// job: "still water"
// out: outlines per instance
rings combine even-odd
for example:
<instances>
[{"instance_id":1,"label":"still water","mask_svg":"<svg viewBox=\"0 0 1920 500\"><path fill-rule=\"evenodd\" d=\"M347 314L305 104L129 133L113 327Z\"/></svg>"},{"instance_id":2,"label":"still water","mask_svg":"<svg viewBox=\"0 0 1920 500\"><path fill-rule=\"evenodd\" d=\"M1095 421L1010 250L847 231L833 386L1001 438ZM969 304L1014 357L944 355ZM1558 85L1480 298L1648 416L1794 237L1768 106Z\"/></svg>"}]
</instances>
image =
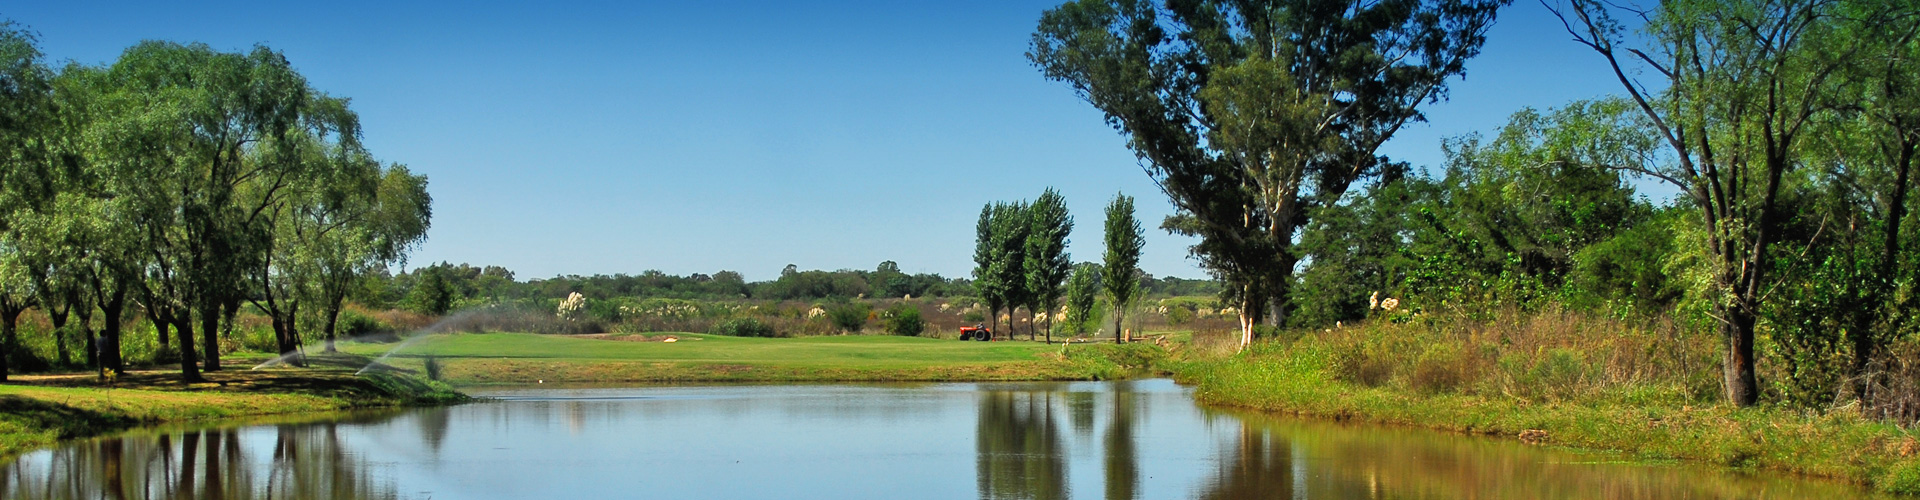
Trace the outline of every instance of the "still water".
<instances>
[{"instance_id":1,"label":"still water","mask_svg":"<svg viewBox=\"0 0 1920 500\"><path fill-rule=\"evenodd\" d=\"M1393 427L1350 425L1213 410L1194 405L1189 390L1164 380L1114 382L897 385L789 385L495 390L495 401L454 407L329 416L322 420L190 429L155 429L113 438L74 442L24 456L0 469L0 497L72 499L250 498L729 498L934 499L1429 498L1524 499L1854 498L1866 493L1842 484L1733 473L1691 466L1638 464L1491 439Z\"/></svg>"}]
</instances>

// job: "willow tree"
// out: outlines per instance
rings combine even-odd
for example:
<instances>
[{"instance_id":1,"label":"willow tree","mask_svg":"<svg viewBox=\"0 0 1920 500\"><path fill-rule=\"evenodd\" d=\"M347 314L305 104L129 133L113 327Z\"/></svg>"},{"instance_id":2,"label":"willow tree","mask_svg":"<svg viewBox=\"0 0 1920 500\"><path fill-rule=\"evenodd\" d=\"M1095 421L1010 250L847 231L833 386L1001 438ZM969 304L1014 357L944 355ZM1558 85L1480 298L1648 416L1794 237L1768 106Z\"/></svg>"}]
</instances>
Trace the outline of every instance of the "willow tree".
<instances>
[{"instance_id":1,"label":"willow tree","mask_svg":"<svg viewBox=\"0 0 1920 500\"><path fill-rule=\"evenodd\" d=\"M131 48L106 70L101 117L87 130L97 149L93 163L112 174L106 188L119 197L125 197L148 258L142 293L150 313L172 324L179 333L183 378L198 381L192 321L197 313L207 370L219 369L217 335L222 310L232 311L241 295L243 273L252 259L262 255L259 219L265 207L282 194L242 197L247 184L279 182L293 176L299 163L255 155L263 142L280 141L308 130L303 124L334 122L329 127L338 130L341 116L331 111L281 54L261 46L245 53L222 53L205 46L146 41Z\"/></svg>"},{"instance_id":2,"label":"willow tree","mask_svg":"<svg viewBox=\"0 0 1920 500\"><path fill-rule=\"evenodd\" d=\"M1422 120L1419 105L1445 98L1447 79L1464 74L1464 63L1478 53L1502 0L1372 1L1279 0L1230 2L1175 0L1157 6L1145 0L1076 0L1050 10L1041 19L1028 56L1050 79L1068 82L1081 97L1105 113L1108 123L1123 133L1145 169L1179 211L1162 227L1202 238L1192 250L1204 266L1224 281L1241 310L1244 344L1258 320L1283 325L1297 256L1291 246L1314 209L1336 203L1356 183L1379 175L1390 163L1376 151L1404 125Z\"/></svg>"},{"instance_id":3,"label":"willow tree","mask_svg":"<svg viewBox=\"0 0 1920 500\"><path fill-rule=\"evenodd\" d=\"M51 83L53 74L44 64L33 33L9 21L0 21L0 380L5 380L9 369L9 359L15 351L18 317L41 297L33 277L34 265L27 252L15 221L52 198L55 164L52 160L47 132L55 114Z\"/></svg>"}]
</instances>

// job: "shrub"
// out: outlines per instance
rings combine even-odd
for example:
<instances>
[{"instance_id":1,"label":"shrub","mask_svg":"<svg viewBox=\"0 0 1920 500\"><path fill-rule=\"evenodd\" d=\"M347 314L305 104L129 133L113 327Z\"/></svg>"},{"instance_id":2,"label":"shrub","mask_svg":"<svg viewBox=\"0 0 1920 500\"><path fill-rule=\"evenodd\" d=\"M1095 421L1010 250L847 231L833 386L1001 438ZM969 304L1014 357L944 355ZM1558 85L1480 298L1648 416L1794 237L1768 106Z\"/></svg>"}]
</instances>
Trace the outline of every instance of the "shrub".
<instances>
[{"instance_id":1,"label":"shrub","mask_svg":"<svg viewBox=\"0 0 1920 500\"><path fill-rule=\"evenodd\" d=\"M354 310L341 310L336 327L336 333L340 336L348 338L356 337L391 330L389 326L382 324L378 319Z\"/></svg>"},{"instance_id":2,"label":"shrub","mask_svg":"<svg viewBox=\"0 0 1920 500\"><path fill-rule=\"evenodd\" d=\"M772 326L753 318L738 318L716 324L711 330L712 334L741 337L774 337L778 336L776 331Z\"/></svg>"},{"instance_id":3,"label":"shrub","mask_svg":"<svg viewBox=\"0 0 1920 500\"><path fill-rule=\"evenodd\" d=\"M863 303L845 303L832 306L826 310L826 314L833 325L848 333L858 332L865 324L871 311L871 306Z\"/></svg>"},{"instance_id":4,"label":"shrub","mask_svg":"<svg viewBox=\"0 0 1920 500\"><path fill-rule=\"evenodd\" d=\"M986 321L986 316L984 312L977 310L968 310L961 315L962 321L966 323L978 323Z\"/></svg>"},{"instance_id":5,"label":"shrub","mask_svg":"<svg viewBox=\"0 0 1920 500\"><path fill-rule=\"evenodd\" d=\"M1166 315L1167 322L1171 325L1181 325L1193 319L1194 315L1194 311L1181 306L1175 306L1167 308L1169 309Z\"/></svg>"},{"instance_id":6,"label":"shrub","mask_svg":"<svg viewBox=\"0 0 1920 500\"><path fill-rule=\"evenodd\" d=\"M888 309L887 329L890 334L908 336L919 336L925 329L925 323L919 310L915 307L906 303L899 303Z\"/></svg>"}]
</instances>

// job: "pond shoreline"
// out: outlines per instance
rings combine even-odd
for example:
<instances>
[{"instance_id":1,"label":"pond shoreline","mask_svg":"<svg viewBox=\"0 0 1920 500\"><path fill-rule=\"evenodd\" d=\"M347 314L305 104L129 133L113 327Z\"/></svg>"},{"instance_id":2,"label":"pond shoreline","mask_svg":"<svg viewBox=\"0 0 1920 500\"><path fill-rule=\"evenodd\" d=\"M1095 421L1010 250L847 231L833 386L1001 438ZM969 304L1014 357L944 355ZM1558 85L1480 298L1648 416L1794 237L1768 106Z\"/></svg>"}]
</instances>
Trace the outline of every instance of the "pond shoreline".
<instances>
[{"instance_id":1,"label":"pond shoreline","mask_svg":"<svg viewBox=\"0 0 1920 500\"><path fill-rule=\"evenodd\" d=\"M1776 471L1810 477L1841 480L1900 495L1920 495L1920 440L1901 428L1839 409L1818 415L1783 409L1763 407L1740 409L1725 406L1671 407L1655 404L1529 401L1524 399L1444 394L1425 394L1389 387L1364 387L1326 377L1319 366L1304 366L1297 359L1236 356L1214 359L1171 361L1161 365L1181 384L1194 386L1196 403L1319 419L1405 426L1513 439L1536 445L1619 453L1645 461L1679 460L1747 471Z\"/></svg>"},{"instance_id":2,"label":"pond shoreline","mask_svg":"<svg viewBox=\"0 0 1920 500\"><path fill-rule=\"evenodd\" d=\"M107 435L149 425L198 422L245 417L323 413L372 408L450 405L474 400L443 384L397 373L379 372L357 375L345 369L323 368L318 369L228 370L204 373L207 383L182 384L177 373L162 371L135 371L112 382L102 382L89 375L18 377L0 387L0 461L64 441Z\"/></svg>"}]
</instances>

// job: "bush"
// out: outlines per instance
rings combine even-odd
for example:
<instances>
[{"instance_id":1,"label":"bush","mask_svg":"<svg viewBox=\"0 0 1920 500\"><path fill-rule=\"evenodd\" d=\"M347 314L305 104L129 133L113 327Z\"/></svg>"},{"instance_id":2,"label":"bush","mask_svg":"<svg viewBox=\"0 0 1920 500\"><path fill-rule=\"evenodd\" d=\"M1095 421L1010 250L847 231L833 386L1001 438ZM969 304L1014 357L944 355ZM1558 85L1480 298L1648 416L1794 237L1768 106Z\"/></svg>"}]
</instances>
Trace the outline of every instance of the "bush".
<instances>
[{"instance_id":1,"label":"bush","mask_svg":"<svg viewBox=\"0 0 1920 500\"><path fill-rule=\"evenodd\" d=\"M384 324L374 317L352 310L344 310L340 312L335 332L341 337L350 338L388 331L392 328Z\"/></svg>"},{"instance_id":2,"label":"bush","mask_svg":"<svg viewBox=\"0 0 1920 500\"><path fill-rule=\"evenodd\" d=\"M846 332L853 333L860 331L865 325L872 307L863 303L846 303L832 306L826 310L826 314L833 325Z\"/></svg>"},{"instance_id":3,"label":"bush","mask_svg":"<svg viewBox=\"0 0 1920 500\"><path fill-rule=\"evenodd\" d=\"M1194 318L1194 311L1180 306L1169 307L1166 316L1167 322L1171 325L1181 325L1190 321Z\"/></svg>"},{"instance_id":4,"label":"bush","mask_svg":"<svg viewBox=\"0 0 1920 500\"><path fill-rule=\"evenodd\" d=\"M774 337L778 336L776 331L772 326L753 318L738 318L715 324L710 333L721 335L740 337Z\"/></svg>"},{"instance_id":5,"label":"bush","mask_svg":"<svg viewBox=\"0 0 1920 500\"><path fill-rule=\"evenodd\" d=\"M986 316L984 312L977 310L968 310L961 315L962 321L966 323L980 323L986 321Z\"/></svg>"},{"instance_id":6,"label":"bush","mask_svg":"<svg viewBox=\"0 0 1920 500\"><path fill-rule=\"evenodd\" d=\"M899 303L888 309L887 329L890 334L908 336L919 336L925 329L925 323L919 310L915 307L906 303Z\"/></svg>"}]
</instances>

